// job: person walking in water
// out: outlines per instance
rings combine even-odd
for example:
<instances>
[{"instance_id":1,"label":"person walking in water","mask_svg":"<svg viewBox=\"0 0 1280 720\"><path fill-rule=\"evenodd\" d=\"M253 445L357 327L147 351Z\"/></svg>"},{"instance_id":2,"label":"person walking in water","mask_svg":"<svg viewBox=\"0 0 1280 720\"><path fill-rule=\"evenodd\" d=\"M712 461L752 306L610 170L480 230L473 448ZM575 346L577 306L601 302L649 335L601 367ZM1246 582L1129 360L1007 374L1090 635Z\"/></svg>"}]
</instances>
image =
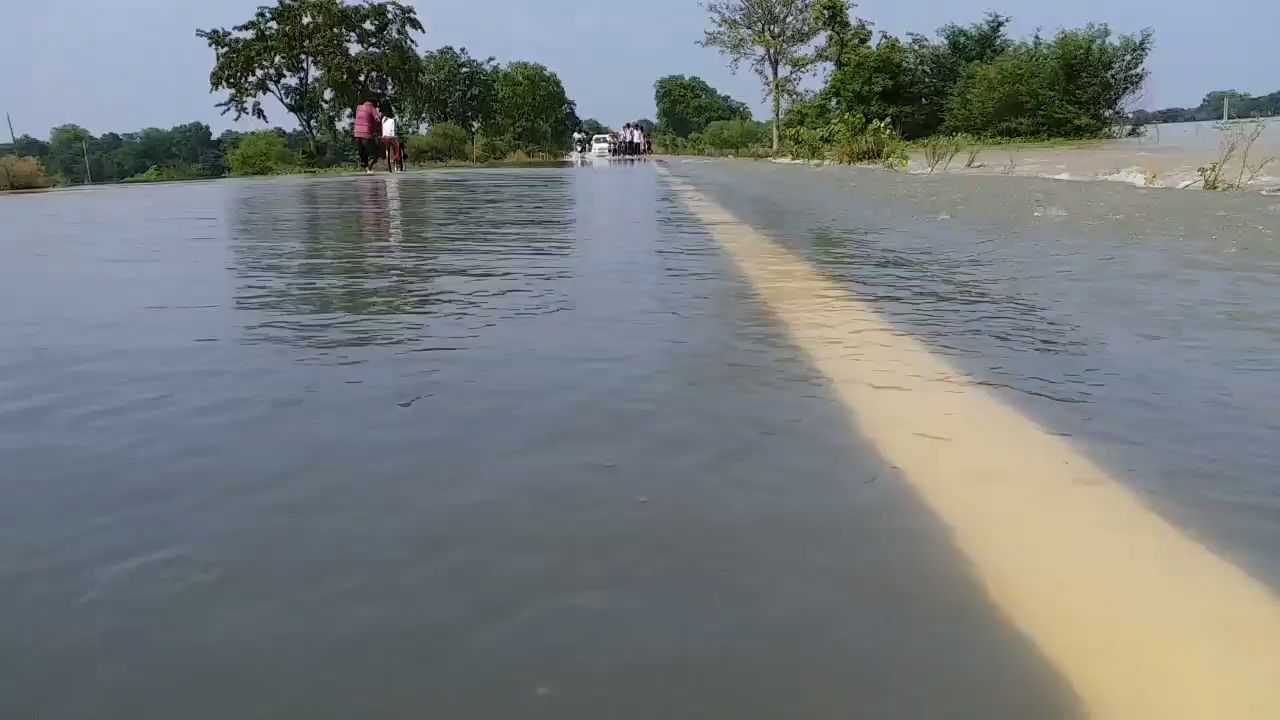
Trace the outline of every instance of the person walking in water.
<instances>
[{"instance_id":1,"label":"person walking in water","mask_svg":"<svg viewBox=\"0 0 1280 720\"><path fill-rule=\"evenodd\" d=\"M380 157L378 150L378 140L381 134L381 116L373 100L368 99L355 109L353 129L353 134L357 144L360 162L366 173L371 173L373 165Z\"/></svg>"}]
</instances>

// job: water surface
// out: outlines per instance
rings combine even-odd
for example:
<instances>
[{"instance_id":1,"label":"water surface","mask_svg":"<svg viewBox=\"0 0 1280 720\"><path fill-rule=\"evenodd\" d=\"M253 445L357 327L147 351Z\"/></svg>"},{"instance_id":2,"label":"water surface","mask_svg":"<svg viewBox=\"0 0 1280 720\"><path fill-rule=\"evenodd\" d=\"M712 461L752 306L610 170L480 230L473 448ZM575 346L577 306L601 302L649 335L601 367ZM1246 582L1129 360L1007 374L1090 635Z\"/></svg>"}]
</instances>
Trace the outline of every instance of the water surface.
<instances>
[{"instance_id":1,"label":"water surface","mask_svg":"<svg viewBox=\"0 0 1280 720\"><path fill-rule=\"evenodd\" d=\"M650 165L622 165L164 185L0 198L0 455L0 673L0 712L17 717L657 717L1076 717L1081 709L1070 687L992 605L947 535L856 431L826 385ZM898 324L1097 457L1171 518L1274 584L1280 508L1276 366L1280 211L1264 198L1225 198L1001 178L922 178L744 163L672 163L674 171L866 298Z\"/></svg>"}]
</instances>

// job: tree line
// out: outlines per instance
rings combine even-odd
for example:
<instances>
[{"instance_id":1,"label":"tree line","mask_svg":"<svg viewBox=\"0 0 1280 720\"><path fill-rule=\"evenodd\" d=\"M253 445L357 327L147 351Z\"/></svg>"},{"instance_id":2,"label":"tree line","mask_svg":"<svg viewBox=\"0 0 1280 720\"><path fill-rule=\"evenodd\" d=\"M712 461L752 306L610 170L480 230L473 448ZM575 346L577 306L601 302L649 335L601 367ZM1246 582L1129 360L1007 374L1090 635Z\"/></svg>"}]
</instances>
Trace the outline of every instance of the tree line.
<instances>
[{"instance_id":1,"label":"tree line","mask_svg":"<svg viewBox=\"0 0 1280 720\"><path fill-rule=\"evenodd\" d=\"M416 36L424 31L413 7L393 0L347 3L340 0L278 0L277 5L260 7L253 19L229 29L218 28L196 32L216 54L210 78L211 89L227 93L221 107L238 119L246 115L268 121L263 99L271 98L293 116L308 141L305 162L324 165L349 159L334 155L340 149L355 106L369 98L397 117L402 127L414 132L425 124L450 126L439 144L451 149L459 130L469 138L473 155L505 156L516 151L531 154L558 153L568 148L580 119L558 76L541 64L518 61L500 65L492 58L474 58L465 50L448 46L419 55Z\"/></svg>"},{"instance_id":2,"label":"tree line","mask_svg":"<svg viewBox=\"0 0 1280 720\"><path fill-rule=\"evenodd\" d=\"M1230 118L1270 117L1280 115L1280 90L1264 96L1256 96L1232 89L1212 91L1206 94L1199 106L1194 108L1172 107L1153 111L1137 110L1132 115L1133 122L1137 125L1144 125L1152 123L1171 123L1222 120L1225 102Z\"/></svg>"},{"instance_id":3,"label":"tree line","mask_svg":"<svg viewBox=\"0 0 1280 720\"><path fill-rule=\"evenodd\" d=\"M1031 139L1100 137L1129 121L1128 107L1137 99L1148 74L1145 64L1153 45L1152 31L1116 35L1103 23L1016 39L1009 35L1010 16L990 12L976 23L944 25L932 36L912 32L901 37L874 29L873 23L852 14L856 5L845 0L715 0L707 3L709 25L701 44L724 54L733 70L747 65L759 78L773 109L770 123L752 123L748 115L724 102L713 102L714 89L684 88L715 109L700 126L664 121L663 95L670 95L670 87L655 87L660 127L676 147L694 140L706 148L726 137L737 143L766 133L769 152L854 144L890 148L894 141L962 134L979 138ZM806 78L821 77L820 88L806 89ZM713 139L702 135L717 122Z\"/></svg>"},{"instance_id":4,"label":"tree line","mask_svg":"<svg viewBox=\"0 0 1280 720\"><path fill-rule=\"evenodd\" d=\"M413 7L396 1L280 0L274 5L260 7L248 21L232 27L196 31L214 53L209 87L224 96L217 106L237 121L248 116L268 125L274 117L273 103L294 119L295 130L273 128L250 132L227 131L215 137L207 124L195 122L165 130L156 128L97 136L77 124L54 127L45 141L25 135L0 151L38 159L58 183L217 177L226 174L257 174L348 165L357 157L349 128L356 104L371 98L398 119L410 161L486 160L518 156L558 155L571 147L571 134L582 123L557 74L541 64L519 61L500 64L493 58L474 58L463 48L445 47L419 54L417 36L424 31Z\"/></svg>"}]
</instances>

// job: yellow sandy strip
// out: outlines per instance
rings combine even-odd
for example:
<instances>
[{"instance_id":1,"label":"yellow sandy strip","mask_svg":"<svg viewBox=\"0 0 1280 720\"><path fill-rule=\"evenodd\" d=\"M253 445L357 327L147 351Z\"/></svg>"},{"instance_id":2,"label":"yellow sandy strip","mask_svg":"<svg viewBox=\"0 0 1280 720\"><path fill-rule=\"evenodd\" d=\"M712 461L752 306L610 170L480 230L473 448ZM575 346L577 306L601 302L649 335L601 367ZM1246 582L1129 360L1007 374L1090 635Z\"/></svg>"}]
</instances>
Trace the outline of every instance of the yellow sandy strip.
<instances>
[{"instance_id":1,"label":"yellow sandy strip","mask_svg":"<svg viewBox=\"0 0 1280 720\"><path fill-rule=\"evenodd\" d=\"M690 211L701 220L818 369L826 375L861 431L902 474L905 481L948 527L994 602L1036 645L1078 693L1091 717L1122 720L1243 720L1280 718L1280 604L1269 589L1169 524L1067 442L1011 408L982 387L965 382L959 372L917 340L895 328L855 294L830 282L801 258L752 229L685 182L660 169Z\"/></svg>"}]
</instances>

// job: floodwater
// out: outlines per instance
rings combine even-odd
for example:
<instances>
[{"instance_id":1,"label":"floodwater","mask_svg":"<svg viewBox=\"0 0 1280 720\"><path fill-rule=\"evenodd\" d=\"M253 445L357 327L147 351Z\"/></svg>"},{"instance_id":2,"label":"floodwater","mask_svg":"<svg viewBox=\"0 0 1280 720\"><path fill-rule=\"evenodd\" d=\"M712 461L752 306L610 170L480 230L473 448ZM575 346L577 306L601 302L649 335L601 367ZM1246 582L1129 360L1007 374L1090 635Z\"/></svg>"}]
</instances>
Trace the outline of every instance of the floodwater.
<instances>
[{"instance_id":1,"label":"floodwater","mask_svg":"<svg viewBox=\"0 0 1280 720\"><path fill-rule=\"evenodd\" d=\"M1249 190L1280 196L1280 119L1263 119L1261 133L1249 143L1243 141L1252 135L1254 121L1238 121L1226 126L1215 122L1180 123L1149 125L1141 137L1075 145L986 147L982 149L971 168L961 167L968 156L962 156L945 170L953 174L1006 175L1076 180L1109 180L1145 187L1184 188L1199 189L1202 179L1199 169L1220 162L1225 169L1223 181L1245 184ZM922 160L918 158L910 165L914 173L928 172ZM1240 143L1230 154L1224 154L1224 144L1230 139Z\"/></svg>"},{"instance_id":2,"label":"floodwater","mask_svg":"<svg viewBox=\"0 0 1280 720\"><path fill-rule=\"evenodd\" d=\"M66 718L1116 718L1115 707L1159 708L1150 696L1129 704L1081 667L1143 657L1118 627L1125 578L1151 578L1150 664L1177 681L1167 693L1185 706L1231 714L1239 697L1267 718L1268 700L1195 674L1201 646L1226 637L1214 664L1237 679L1272 668L1275 590L1280 588L1280 203L1262 196L1218 195L1029 179L898 176L876 171L705 161L119 187L0 198L0 716ZM1046 526L1027 499L958 505L970 460L919 464L975 447L1024 473L1030 488L1060 464L1089 465L1053 534L1103 538L1093 566L1076 566L1071 547L1020 547ZM971 433L907 432L915 445L894 444L896 425L931 418L935 405L913 368L948 368L947 414ZM1172 634L1157 588L1212 577L1204 598L1175 598L1200 620ZM1084 658L1051 625L1113 645ZM1153 673L1143 662L1113 672L1130 689ZM843 330L841 316L884 325L876 335ZM1215 616L1247 618L1256 647ZM1178 687L1210 688L1186 705ZM1045 499L1064 499L1061 485L1044 485Z\"/></svg>"}]
</instances>

